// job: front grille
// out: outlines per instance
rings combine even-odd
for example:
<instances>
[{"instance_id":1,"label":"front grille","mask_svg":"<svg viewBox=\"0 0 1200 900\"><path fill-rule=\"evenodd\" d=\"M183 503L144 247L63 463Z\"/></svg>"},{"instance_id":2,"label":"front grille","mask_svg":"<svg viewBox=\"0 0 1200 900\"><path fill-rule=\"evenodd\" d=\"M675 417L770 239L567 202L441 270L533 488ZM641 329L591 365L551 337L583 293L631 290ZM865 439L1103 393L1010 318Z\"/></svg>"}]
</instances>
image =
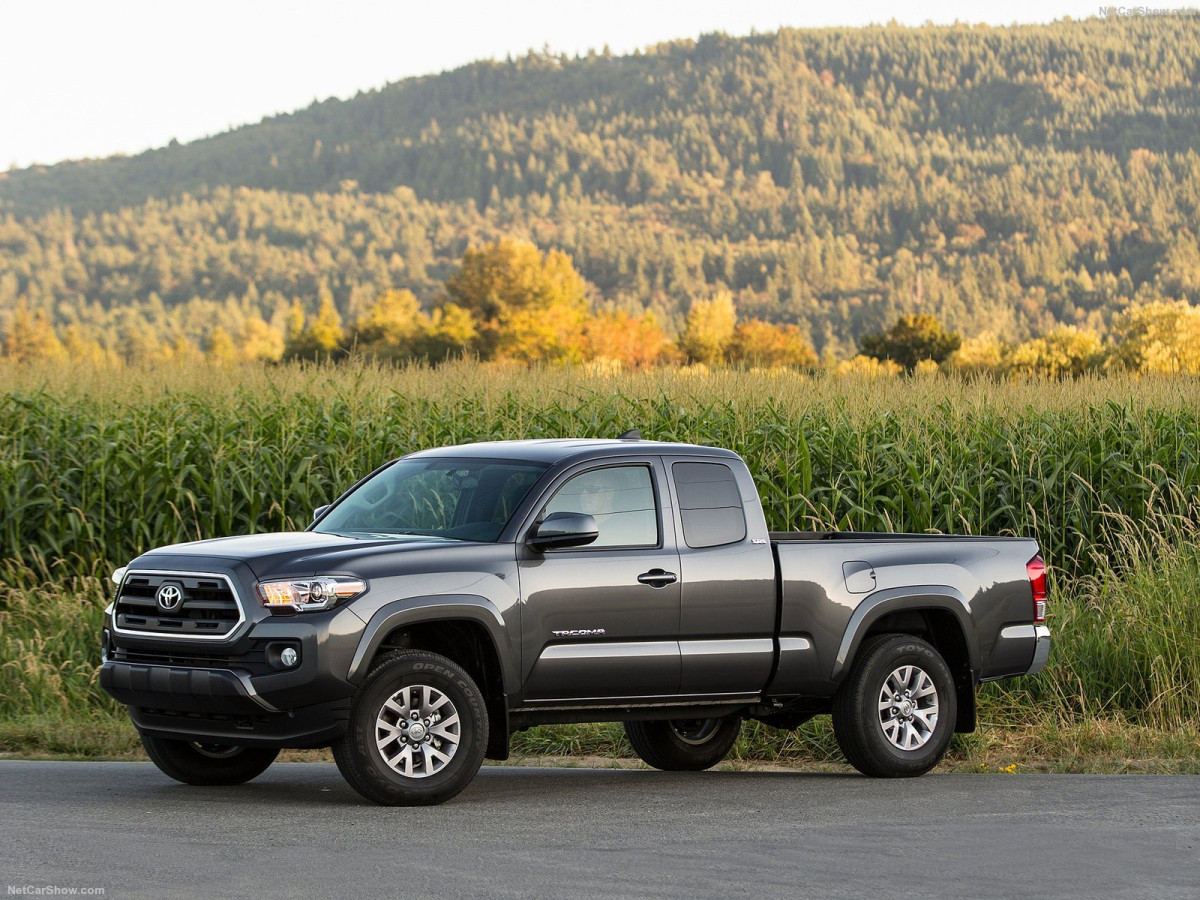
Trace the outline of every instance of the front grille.
<instances>
[{"instance_id":1,"label":"front grille","mask_svg":"<svg viewBox=\"0 0 1200 900\"><path fill-rule=\"evenodd\" d=\"M120 633L207 639L219 639L230 635L245 618L229 577L220 574L131 571L126 576L118 591L113 614L114 628Z\"/></svg>"}]
</instances>

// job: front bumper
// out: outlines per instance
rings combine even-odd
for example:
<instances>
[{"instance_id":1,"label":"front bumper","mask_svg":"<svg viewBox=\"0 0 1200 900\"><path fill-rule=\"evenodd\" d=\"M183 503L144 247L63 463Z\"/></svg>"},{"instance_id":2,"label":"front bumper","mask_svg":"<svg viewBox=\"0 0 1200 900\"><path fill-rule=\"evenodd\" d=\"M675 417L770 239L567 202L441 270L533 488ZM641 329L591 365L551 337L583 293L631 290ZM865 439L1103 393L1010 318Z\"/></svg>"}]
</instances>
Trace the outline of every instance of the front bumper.
<instances>
[{"instance_id":1,"label":"front bumper","mask_svg":"<svg viewBox=\"0 0 1200 900\"><path fill-rule=\"evenodd\" d=\"M345 678L364 623L346 608L323 613L268 617L253 624L232 641L216 643L128 636L105 629L100 685L110 696L129 707L131 718L139 731L161 738L297 748L326 746L345 733L354 686ZM288 668L279 659L284 647L296 651L299 662Z\"/></svg>"}]
</instances>

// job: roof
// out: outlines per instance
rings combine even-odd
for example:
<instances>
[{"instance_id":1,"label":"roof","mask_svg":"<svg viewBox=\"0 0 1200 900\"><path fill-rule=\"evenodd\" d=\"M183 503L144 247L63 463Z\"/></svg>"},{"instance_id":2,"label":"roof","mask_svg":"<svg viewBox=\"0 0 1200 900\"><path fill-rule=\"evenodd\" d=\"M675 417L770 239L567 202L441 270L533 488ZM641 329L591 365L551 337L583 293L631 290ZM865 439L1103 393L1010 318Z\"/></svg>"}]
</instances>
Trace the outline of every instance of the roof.
<instances>
[{"instance_id":1,"label":"roof","mask_svg":"<svg viewBox=\"0 0 1200 900\"><path fill-rule=\"evenodd\" d=\"M551 465L588 459L615 456L699 456L737 458L736 454L727 449L690 444L624 439L598 439L567 438L557 439L516 440L472 443L422 450L409 455L410 458L487 458L534 461Z\"/></svg>"}]
</instances>

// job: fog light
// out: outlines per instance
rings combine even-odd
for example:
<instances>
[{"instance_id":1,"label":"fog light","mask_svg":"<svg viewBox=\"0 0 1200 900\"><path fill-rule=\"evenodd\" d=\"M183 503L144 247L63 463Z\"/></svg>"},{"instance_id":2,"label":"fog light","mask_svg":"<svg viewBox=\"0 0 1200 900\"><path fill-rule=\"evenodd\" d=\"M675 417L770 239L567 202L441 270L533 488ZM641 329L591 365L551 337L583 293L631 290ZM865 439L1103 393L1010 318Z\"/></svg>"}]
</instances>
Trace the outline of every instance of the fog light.
<instances>
[{"instance_id":1,"label":"fog light","mask_svg":"<svg viewBox=\"0 0 1200 900\"><path fill-rule=\"evenodd\" d=\"M296 665L298 661L298 652L293 647L288 647L283 649L280 655L280 662L287 667L292 667Z\"/></svg>"}]
</instances>

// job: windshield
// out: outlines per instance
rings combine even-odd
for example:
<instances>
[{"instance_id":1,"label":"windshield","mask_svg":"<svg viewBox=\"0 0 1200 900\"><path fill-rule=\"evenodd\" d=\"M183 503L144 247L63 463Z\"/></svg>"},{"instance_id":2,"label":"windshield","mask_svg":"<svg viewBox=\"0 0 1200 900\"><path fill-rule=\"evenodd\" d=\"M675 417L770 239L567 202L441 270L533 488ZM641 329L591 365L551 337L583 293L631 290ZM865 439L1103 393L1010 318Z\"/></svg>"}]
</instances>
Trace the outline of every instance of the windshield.
<instances>
[{"instance_id":1,"label":"windshield","mask_svg":"<svg viewBox=\"0 0 1200 900\"><path fill-rule=\"evenodd\" d=\"M496 460L448 459L400 460L377 474L348 495L315 526L314 531L356 537L390 537L398 535L420 535L471 541L495 541L521 501L547 466L536 463Z\"/></svg>"}]
</instances>

